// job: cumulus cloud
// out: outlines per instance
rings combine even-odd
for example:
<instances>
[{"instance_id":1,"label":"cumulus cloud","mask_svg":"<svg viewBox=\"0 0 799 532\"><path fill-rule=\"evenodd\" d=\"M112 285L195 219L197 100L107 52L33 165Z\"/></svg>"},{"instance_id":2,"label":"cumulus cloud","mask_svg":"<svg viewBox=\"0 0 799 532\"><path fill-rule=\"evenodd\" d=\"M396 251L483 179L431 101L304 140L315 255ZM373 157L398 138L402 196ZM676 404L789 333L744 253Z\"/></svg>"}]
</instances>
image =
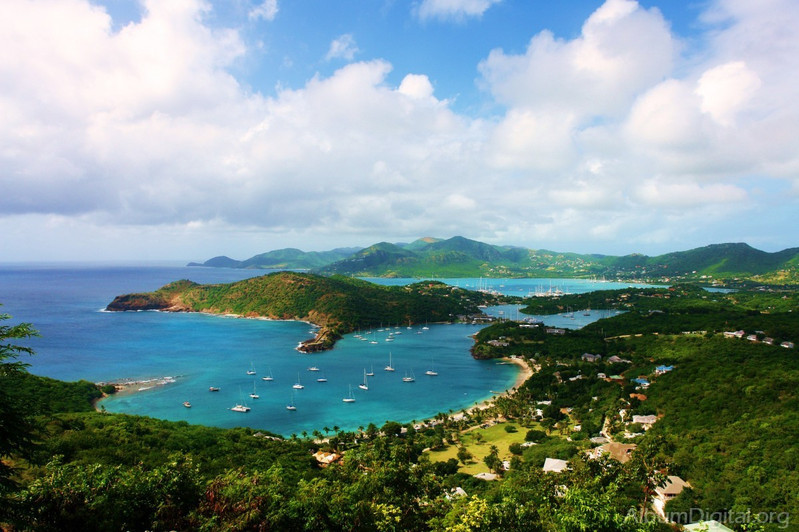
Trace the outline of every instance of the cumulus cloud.
<instances>
[{"instance_id":1,"label":"cumulus cloud","mask_svg":"<svg viewBox=\"0 0 799 532\"><path fill-rule=\"evenodd\" d=\"M256 20L261 19L269 21L274 20L279 10L277 0L264 0L262 3L255 6L250 10L248 15L251 20Z\"/></svg>"},{"instance_id":2,"label":"cumulus cloud","mask_svg":"<svg viewBox=\"0 0 799 532\"><path fill-rule=\"evenodd\" d=\"M316 248L432 234L446 236L460 234L489 241L563 249L597 243L593 250L609 252L609 244L678 243L702 228L730 226L730 213L758 201L789 204L790 195L752 194L750 176L786 183L773 189L796 191L799 172L799 104L795 97L795 72L799 72L799 9L787 0L764 3L717 0L705 20L711 29L701 50L684 59L680 42L660 12L627 0L608 0L586 20L579 35L566 40L546 31L533 35L521 54L492 50L479 65L480 83L497 114L475 117L456 113L448 100L437 97L430 73L395 73L389 60L354 61L357 47L350 34L335 40L329 56L348 60L348 65L267 97L244 86L230 73L248 49L237 30L212 28L206 22L209 6L201 0L145 1L142 19L115 30L107 12L85 0L8 0L0 4L0 48L14 53L0 54L0 226L3 249L31 244L55 250L70 228L83 232L83 241L121 249L137 239L164 242L162 249L186 257L189 239L195 249L236 244L243 255L289 245ZM40 230L27 244L11 235L21 222ZM491 4L450 2L466 13L483 13ZM767 28L771 39L752 39Z\"/></svg>"},{"instance_id":3,"label":"cumulus cloud","mask_svg":"<svg viewBox=\"0 0 799 532\"><path fill-rule=\"evenodd\" d=\"M500 2L502 0L422 0L421 4L416 9L416 15L422 20L436 19L461 21L471 17L480 17L493 5Z\"/></svg>"},{"instance_id":4,"label":"cumulus cloud","mask_svg":"<svg viewBox=\"0 0 799 532\"><path fill-rule=\"evenodd\" d=\"M344 59L350 62L359 51L358 47L352 34L343 34L331 42L329 49L326 55L326 60L339 59Z\"/></svg>"}]
</instances>

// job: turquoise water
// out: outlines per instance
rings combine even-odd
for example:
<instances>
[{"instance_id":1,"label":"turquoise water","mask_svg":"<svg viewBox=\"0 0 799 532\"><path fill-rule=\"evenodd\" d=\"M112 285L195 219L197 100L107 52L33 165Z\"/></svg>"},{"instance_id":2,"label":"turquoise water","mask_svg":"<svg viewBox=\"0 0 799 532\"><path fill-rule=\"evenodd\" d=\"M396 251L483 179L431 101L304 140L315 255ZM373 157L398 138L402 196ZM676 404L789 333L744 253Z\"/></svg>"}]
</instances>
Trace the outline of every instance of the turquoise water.
<instances>
[{"instance_id":1,"label":"turquoise water","mask_svg":"<svg viewBox=\"0 0 799 532\"><path fill-rule=\"evenodd\" d=\"M350 334L341 340L333 350L317 354L302 354L294 349L298 340L308 336L309 326L301 323L260 321L197 315L170 315L152 313L157 335L167 322L174 335L183 336L179 331L202 331L200 336L187 340L167 354L169 362L150 366L150 373L175 375L175 382L134 393L117 395L101 402L108 411L138 414L223 427L246 426L265 429L286 435L336 426L350 430L373 423L379 426L388 420L404 422L432 417L439 412L462 409L491 396L491 390L502 391L513 385L518 368L493 361L476 361L468 354L473 335L480 327L463 325L430 325L428 330L399 328L392 342L386 342L387 332L376 332L363 341ZM249 413L232 412L228 409L241 401L251 408ZM367 377L368 391L360 390L364 371L374 372L374 377ZM384 371L390 354L395 373ZM356 402L343 403L351 390ZM405 375L416 377L414 383L402 382ZM424 373L433 367L439 376L429 376ZM248 394L254 389L260 397L253 400ZM291 401L296 407L295 412L285 409ZM270 383L261 379L268 374L275 378ZM294 390L293 385L299 381L305 389ZM191 401L191 408L182 407L182 401ZM321 375L328 379L324 384L316 381ZM209 392L209 386L219 387L219 392ZM257 375L246 375L251 366ZM319 372L308 371L313 365ZM133 388L151 386L144 383Z\"/></svg>"},{"instance_id":2,"label":"turquoise water","mask_svg":"<svg viewBox=\"0 0 799 532\"><path fill-rule=\"evenodd\" d=\"M246 425L286 435L336 426L349 429L390 420L404 422L470 406L512 385L518 372L514 366L474 360L468 352L478 325L430 325L428 330L400 328L393 342L385 342L386 332L374 332L374 344L348 335L332 351L311 355L300 354L294 347L313 333L309 324L155 312L111 313L101 311L117 294L154 290L179 278L204 283L230 282L267 273L263 271L172 266L36 265L0 265L0 312L14 316L6 325L29 321L42 335L25 341L37 354L27 359L32 373L65 380L116 381L124 380L159 381L172 376L167 384L141 383L130 388L135 392L120 394L101 403L108 410L223 427ZM550 287L550 281L537 279L505 280L452 279L447 282L466 288L487 288L516 295ZM612 283L553 279L560 290L574 292L613 287ZM367 392L358 388L364 369L375 369ZM244 399L251 408L249 413L234 413L228 409ZM308 366L319 366L329 382L316 383L317 373L307 371ZM550 326L579 326L578 322L560 325L556 316L544 319ZM396 373L383 372L391 351ZM340 400L347 395L351 384L356 402L348 404ZM379 279L382 284L404 284L415 280ZM414 383L402 382L405 371L415 373ZM271 383L260 380L270 368L275 379ZM306 388L292 392L298 376ZM439 375L433 378L424 374L433 365ZM298 410L290 412L285 407L293 398ZM254 378L245 374L252 363L257 373ZM250 399L254 383L260 399ZM220 392L208 392L210 386L220 387ZM191 401L191 409L182 406L183 401Z\"/></svg>"}]
</instances>

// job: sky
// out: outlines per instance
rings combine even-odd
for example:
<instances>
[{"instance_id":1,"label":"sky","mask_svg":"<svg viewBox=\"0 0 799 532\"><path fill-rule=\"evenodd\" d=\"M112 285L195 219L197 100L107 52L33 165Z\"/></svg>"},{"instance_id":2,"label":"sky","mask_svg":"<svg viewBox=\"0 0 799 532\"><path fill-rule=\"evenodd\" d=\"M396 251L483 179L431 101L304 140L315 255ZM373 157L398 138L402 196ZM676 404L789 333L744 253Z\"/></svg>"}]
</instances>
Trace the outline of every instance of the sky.
<instances>
[{"instance_id":1,"label":"sky","mask_svg":"<svg viewBox=\"0 0 799 532\"><path fill-rule=\"evenodd\" d=\"M289 246L308 251L460 235L488 243L584 253L653 255L724 242L744 242L769 252L799 246L799 31L799 4L794 0L602 1L484 0L3 0L0 4L0 262L92 260L203 260L222 254L238 259Z\"/></svg>"}]
</instances>

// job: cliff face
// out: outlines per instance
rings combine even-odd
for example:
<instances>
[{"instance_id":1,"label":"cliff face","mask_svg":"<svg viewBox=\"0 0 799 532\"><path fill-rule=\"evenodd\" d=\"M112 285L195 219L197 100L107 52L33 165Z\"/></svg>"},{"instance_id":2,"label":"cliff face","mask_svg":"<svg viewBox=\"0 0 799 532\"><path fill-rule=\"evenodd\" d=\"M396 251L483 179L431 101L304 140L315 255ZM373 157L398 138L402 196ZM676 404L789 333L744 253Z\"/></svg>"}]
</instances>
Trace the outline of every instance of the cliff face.
<instances>
[{"instance_id":1,"label":"cliff face","mask_svg":"<svg viewBox=\"0 0 799 532\"><path fill-rule=\"evenodd\" d=\"M165 310L169 307L169 303L166 299L150 294L129 294L116 297L105 309L109 311L133 311L156 310Z\"/></svg>"}]
</instances>

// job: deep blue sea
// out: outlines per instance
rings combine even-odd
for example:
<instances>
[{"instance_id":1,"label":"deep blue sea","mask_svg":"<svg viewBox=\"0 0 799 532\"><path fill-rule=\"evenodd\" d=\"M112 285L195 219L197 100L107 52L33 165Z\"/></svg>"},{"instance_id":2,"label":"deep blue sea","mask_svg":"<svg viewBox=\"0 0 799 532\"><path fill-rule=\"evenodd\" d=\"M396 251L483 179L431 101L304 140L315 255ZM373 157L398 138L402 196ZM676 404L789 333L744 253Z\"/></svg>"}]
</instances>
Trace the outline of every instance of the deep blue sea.
<instances>
[{"instance_id":1,"label":"deep blue sea","mask_svg":"<svg viewBox=\"0 0 799 532\"><path fill-rule=\"evenodd\" d=\"M37 354L27 359L32 373L65 380L116 381L144 381L101 403L107 410L222 427L249 426L287 435L338 426L347 430L391 420L403 422L425 419L438 413L466 408L512 386L518 368L493 361L476 361L469 355L473 335L480 327L470 325L429 325L427 329L392 326L394 341L387 341L389 330L360 331L365 341L349 334L331 351L310 355L299 353L294 347L312 334L312 327L306 323L257 320L203 315L152 312L110 313L102 310L118 294L151 291L180 278L202 283L230 282L267 273L263 271L162 266L76 265L0 265L0 312L13 316L4 325L30 321L42 336L25 341ZM550 280L496 280L458 279L444 281L466 288L483 287L514 295L549 289ZM559 279L551 281L566 293L618 287L611 283ZM562 316L543 317L550 325L578 327L604 316L586 317L577 311L571 324ZM242 401L252 409L247 413L231 412L229 408ZM361 390L364 369L375 374L368 378L368 391ZM378 280L387 284L405 284L413 279ZM492 309L509 317L516 307ZM343 403L351 388L355 403ZM385 372L390 356L396 372ZM416 377L414 382L402 382L405 375ZM292 387L298 381L305 387L299 391ZM424 374L433 367L439 376ZM316 381L321 375L328 379L324 384ZM274 381L261 380L270 372ZM296 411L284 408L292 401ZM254 390L260 397L255 399L248 396ZM190 400L191 409L181 405ZM252 367L256 375L246 375ZM210 393L211 386L221 389Z\"/></svg>"}]
</instances>

